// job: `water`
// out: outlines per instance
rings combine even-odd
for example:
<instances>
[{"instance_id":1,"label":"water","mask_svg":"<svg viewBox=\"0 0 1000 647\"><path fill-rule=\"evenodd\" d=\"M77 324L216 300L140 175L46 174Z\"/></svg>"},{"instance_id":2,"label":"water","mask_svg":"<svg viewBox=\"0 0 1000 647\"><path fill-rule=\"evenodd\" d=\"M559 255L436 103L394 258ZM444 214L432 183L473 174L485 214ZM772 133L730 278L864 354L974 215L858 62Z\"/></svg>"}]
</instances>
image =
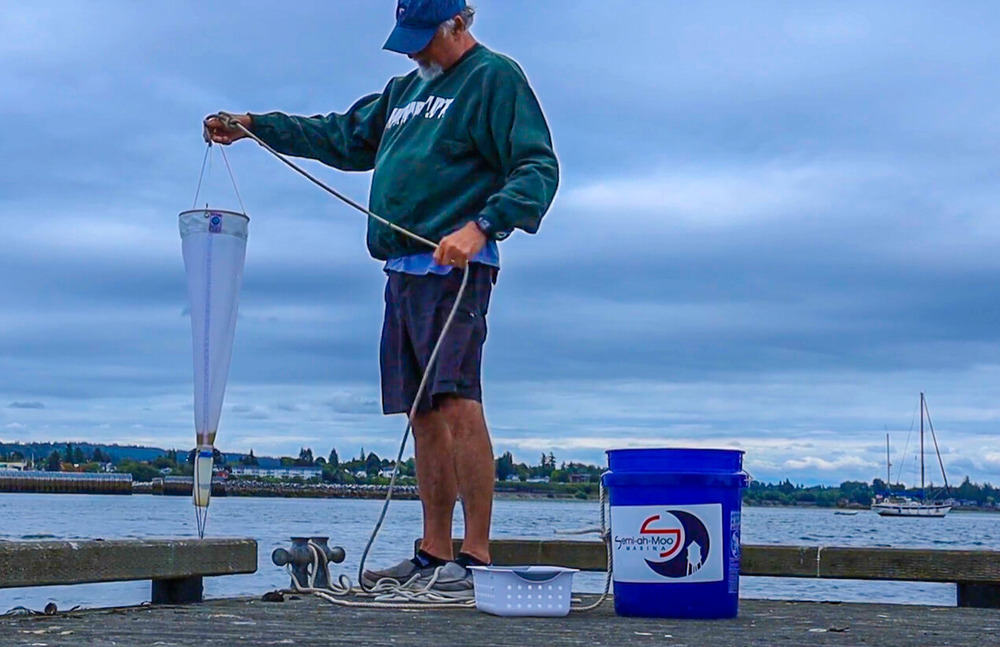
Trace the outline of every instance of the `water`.
<instances>
[{"instance_id":1,"label":"water","mask_svg":"<svg viewBox=\"0 0 1000 647\"><path fill-rule=\"evenodd\" d=\"M379 512L381 500L247 498L214 498L209 513L208 535L218 537L252 537L259 541L259 566L257 574L206 578L206 597L253 596L288 585L287 574L269 561L272 549L288 545L289 536L329 535L331 544L345 547L348 558L333 571L355 577L360 556ZM830 509L743 507L743 543L766 544L884 546L1000 550L1000 514L951 512L945 519L885 519L865 510L855 516L834 515ZM197 536L194 511L188 497L0 494L0 540L45 539L106 539ZM872 582L745 577L741 581L741 598L860 601L939 605L955 605L955 585L938 583ZM497 500L494 506L493 538L555 539L557 531L598 525L597 502L540 500ZM18 605L40 610L50 600L64 610L77 605L88 607L131 605L150 600L149 581L0 590L0 613ZM369 564L381 565L397 561L411 553L414 540L421 532L419 501L393 501L387 521L369 558ZM575 589L596 592L603 588L602 574L577 574ZM455 535L461 534L461 514L456 510Z\"/></svg>"}]
</instances>

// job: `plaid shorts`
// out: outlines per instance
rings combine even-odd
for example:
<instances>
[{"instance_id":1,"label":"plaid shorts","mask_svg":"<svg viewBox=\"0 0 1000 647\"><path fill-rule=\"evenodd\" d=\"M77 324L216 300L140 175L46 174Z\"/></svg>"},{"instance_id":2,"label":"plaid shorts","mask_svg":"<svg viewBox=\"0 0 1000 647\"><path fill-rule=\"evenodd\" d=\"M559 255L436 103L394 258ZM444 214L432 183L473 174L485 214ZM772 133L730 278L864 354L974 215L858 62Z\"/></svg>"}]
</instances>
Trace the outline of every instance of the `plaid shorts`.
<instances>
[{"instance_id":1,"label":"plaid shorts","mask_svg":"<svg viewBox=\"0 0 1000 647\"><path fill-rule=\"evenodd\" d=\"M454 270L446 275L417 275L388 271L385 295L386 306L380 348L381 385L384 414L409 413L431 354L456 298L463 275L462 270ZM432 369L426 390L417 410L422 413L434 409L441 395L451 395L482 402L481 371L482 349L487 333L486 317L492 286L496 281L497 268L473 262L469 267L469 281L454 320Z\"/></svg>"}]
</instances>

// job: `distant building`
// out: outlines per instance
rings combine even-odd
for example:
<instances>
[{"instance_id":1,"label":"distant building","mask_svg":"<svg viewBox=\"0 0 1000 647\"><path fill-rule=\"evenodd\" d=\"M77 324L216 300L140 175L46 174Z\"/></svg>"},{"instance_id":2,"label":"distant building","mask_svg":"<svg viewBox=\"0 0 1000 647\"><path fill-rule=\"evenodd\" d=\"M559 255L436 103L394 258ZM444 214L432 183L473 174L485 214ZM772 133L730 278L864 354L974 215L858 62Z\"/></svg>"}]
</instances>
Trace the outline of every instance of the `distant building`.
<instances>
[{"instance_id":1,"label":"distant building","mask_svg":"<svg viewBox=\"0 0 1000 647\"><path fill-rule=\"evenodd\" d=\"M505 479L505 482L515 482L520 481L520 477L516 474L508 474Z\"/></svg>"},{"instance_id":2,"label":"distant building","mask_svg":"<svg viewBox=\"0 0 1000 647\"><path fill-rule=\"evenodd\" d=\"M550 478L546 476L544 477L534 477L526 479L526 482L531 483L550 483Z\"/></svg>"},{"instance_id":3,"label":"distant building","mask_svg":"<svg viewBox=\"0 0 1000 647\"><path fill-rule=\"evenodd\" d=\"M246 476L267 477L281 479L290 479L296 477L306 480L312 478L318 478L322 476L322 469L317 467L303 467L299 466L277 467L272 467L268 468L257 466L234 466L231 472L233 476Z\"/></svg>"},{"instance_id":4,"label":"distant building","mask_svg":"<svg viewBox=\"0 0 1000 647\"><path fill-rule=\"evenodd\" d=\"M0 462L0 471L8 470L9 471L27 471L27 461L20 461L18 462Z\"/></svg>"},{"instance_id":5,"label":"distant building","mask_svg":"<svg viewBox=\"0 0 1000 647\"><path fill-rule=\"evenodd\" d=\"M379 476L383 477L384 478L391 478L394 470L394 468L390 467L391 468L387 468L380 471Z\"/></svg>"},{"instance_id":6,"label":"distant building","mask_svg":"<svg viewBox=\"0 0 1000 647\"><path fill-rule=\"evenodd\" d=\"M574 483L585 483L590 481L590 475L585 473L575 473L573 474L569 474L569 482Z\"/></svg>"}]
</instances>

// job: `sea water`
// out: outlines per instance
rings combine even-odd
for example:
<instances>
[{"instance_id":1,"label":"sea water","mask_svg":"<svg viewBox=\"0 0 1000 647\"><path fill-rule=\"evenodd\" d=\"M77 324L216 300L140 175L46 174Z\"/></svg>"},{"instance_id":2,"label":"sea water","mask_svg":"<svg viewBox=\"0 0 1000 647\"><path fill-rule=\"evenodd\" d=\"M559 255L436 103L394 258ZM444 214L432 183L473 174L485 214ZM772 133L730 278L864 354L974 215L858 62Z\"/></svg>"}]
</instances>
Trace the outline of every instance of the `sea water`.
<instances>
[{"instance_id":1,"label":"sea water","mask_svg":"<svg viewBox=\"0 0 1000 647\"><path fill-rule=\"evenodd\" d=\"M270 562L273 549L289 545L289 536L330 536L330 544L345 547L347 561L333 567L333 575L344 573L355 579L359 559L383 503L379 500L217 497L211 502L206 537L250 537L259 542L259 568L256 574L205 578L206 597L255 596L289 585L287 573ZM878 546L1000 550L1000 513L952 512L945 519L883 518L867 510L855 516L835 515L831 509L743 507L742 542L752 544ZM190 497L23 494L0 494L0 541L34 539L69 540L171 537L196 538L198 533ZM858 601L937 605L955 605L955 585L936 583L880 582L743 577L739 593L745 598ZM567 539L556 532L598 525L598 502L539 499L499 499L494 504L492 538ZM139 604L150 599L150 582L113 583L0 590L0 614L17 605L39 610L51 601L63 610L74 606L101 607ZM421 533L419 501L395 501L367 563L380 566L396 562L412 554L413 542ZM579 573L574 581L578 591L599 592L603 587L603 573ZM456 511L455 536L461 536L461 513Z\"/></svg>"}]
</instances>

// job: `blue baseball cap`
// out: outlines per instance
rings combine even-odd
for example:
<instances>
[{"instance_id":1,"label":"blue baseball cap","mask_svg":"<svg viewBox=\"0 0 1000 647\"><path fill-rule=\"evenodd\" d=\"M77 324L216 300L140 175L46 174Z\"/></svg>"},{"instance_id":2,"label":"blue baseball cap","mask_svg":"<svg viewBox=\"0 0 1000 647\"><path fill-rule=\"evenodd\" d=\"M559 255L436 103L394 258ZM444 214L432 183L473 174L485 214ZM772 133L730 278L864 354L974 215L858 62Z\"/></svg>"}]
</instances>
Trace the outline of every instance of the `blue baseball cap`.
<instances>
[{"instance_id":1,"label":"blue baseball cap","mask_svg":"<svg viewBox=\"0 0 1000 647\"><path fill-rule=\"evenodd\" d=\"M409 55L415 54L428 46L441 24L459 14L466 6L466 0L398 0L396 12L396 25L383 46L383 49Z\"/></svg>"}]
</instances>

